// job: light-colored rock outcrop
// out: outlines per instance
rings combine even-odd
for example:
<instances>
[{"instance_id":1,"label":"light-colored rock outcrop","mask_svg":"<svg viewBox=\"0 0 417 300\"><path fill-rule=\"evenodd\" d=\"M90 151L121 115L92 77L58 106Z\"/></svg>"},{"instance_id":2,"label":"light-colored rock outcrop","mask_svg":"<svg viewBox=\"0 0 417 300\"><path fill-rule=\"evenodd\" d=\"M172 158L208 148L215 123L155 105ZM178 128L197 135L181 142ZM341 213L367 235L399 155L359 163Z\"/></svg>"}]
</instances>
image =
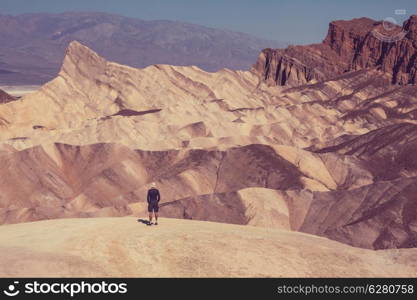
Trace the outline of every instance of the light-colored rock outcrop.
<instances>
[{"instance_id":1,"label":"light-colored rock outcrop","mask_svg":"<svg viewBox=\"0 0 417 300\"><path fill-rule=\"evenodd\" d=\"M0 226L0 276L5 277L153 277L405 277L417 277L416 249L410 249L375 251L355 248L327 239L306 234L283 230L174 219L161 219L159 225L150 227L138 222L136 217L121 218L71 219L45 221L23 224Z\"/></svg>"}]
</instances>

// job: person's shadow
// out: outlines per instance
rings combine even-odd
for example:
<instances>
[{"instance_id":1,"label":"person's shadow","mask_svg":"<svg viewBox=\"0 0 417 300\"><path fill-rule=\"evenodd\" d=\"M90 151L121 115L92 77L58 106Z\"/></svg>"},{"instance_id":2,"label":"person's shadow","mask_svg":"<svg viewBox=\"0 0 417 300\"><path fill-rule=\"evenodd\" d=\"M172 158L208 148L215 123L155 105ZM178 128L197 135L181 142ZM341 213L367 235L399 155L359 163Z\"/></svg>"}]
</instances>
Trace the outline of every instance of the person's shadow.
<instances>
[{"instance_id":1,"label":"person's shadow","mask_svg":"<svg viewBox=\"0 0 417 300\"><path fill-rule=\"evenodd\" d=\"M149 220L142 219L138 219L137 221L143 224L147 225L151 225Z\"/></svg>"}]
</instances>

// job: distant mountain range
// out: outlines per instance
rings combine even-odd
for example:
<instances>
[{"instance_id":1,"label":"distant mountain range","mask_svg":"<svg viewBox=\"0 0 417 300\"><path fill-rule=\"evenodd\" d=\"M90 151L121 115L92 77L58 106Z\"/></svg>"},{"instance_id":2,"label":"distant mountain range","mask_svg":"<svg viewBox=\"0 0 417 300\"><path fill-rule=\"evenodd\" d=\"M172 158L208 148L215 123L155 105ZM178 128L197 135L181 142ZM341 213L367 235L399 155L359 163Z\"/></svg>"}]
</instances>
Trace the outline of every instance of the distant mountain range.
<instances>
[{"instance_id":1,"label":"distant mountain range","mask_svg":"<svg viewBox=\"0 0 417 300\"><path fill-rule=\"evenodd\" d=\"M100 13L64 13L60 14L26 14L14 16L0 15L0 84L16 85L23 84L40 84L50 80L58 73L66 48L71 41L76 40L99 52L106 58L113 61L135 67L143 67L154 64L189 65L195 65L207 71L216 71L223 68L238 69L249 69L261 50L268 47L272 48L285 47L285 43L261 39L247 34L225 30L209 28L203 26L172 21L147 21L115 15Z\"/></svg>"}]
</instances>

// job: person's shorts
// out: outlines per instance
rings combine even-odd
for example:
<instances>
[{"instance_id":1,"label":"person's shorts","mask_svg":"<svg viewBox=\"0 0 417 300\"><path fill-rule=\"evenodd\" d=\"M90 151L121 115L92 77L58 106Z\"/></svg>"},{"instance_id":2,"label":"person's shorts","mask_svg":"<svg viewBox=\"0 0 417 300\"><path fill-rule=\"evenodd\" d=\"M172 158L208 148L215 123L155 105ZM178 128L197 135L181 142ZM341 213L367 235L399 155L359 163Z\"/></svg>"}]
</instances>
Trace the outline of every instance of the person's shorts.
<instances>
[{"instance_id":1,"label":"person's shorts","mask_svg":"<svg viewBox=\"0 0 417 300\"><path fill-rule=\"evenodd\" d=\"M148 204L148 212L153 212L151 211L157 212L159 211L159 207L158 202L151 202L149 203Z\"/></svg>"}]
</instances>

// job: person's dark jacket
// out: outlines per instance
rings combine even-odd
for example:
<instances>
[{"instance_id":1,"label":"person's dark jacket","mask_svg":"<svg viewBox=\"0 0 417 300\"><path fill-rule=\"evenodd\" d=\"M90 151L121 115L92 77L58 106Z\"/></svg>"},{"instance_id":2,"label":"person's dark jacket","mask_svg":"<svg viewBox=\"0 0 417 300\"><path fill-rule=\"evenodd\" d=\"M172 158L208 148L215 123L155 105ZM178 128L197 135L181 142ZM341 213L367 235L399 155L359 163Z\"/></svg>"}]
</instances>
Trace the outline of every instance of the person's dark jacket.
<instances>
[{"instance_id":1,"label":"person's dark jacket","mask_svg":"<svg viewBox=\"0 0 417 300\"><path fill-rule=\"evenodd\" d=\"M147 198L147 202L150 204L151 203L158 203L160 199L160 194L157 188L152 188L148 190Z\"/></svg>"}]
</instances>

